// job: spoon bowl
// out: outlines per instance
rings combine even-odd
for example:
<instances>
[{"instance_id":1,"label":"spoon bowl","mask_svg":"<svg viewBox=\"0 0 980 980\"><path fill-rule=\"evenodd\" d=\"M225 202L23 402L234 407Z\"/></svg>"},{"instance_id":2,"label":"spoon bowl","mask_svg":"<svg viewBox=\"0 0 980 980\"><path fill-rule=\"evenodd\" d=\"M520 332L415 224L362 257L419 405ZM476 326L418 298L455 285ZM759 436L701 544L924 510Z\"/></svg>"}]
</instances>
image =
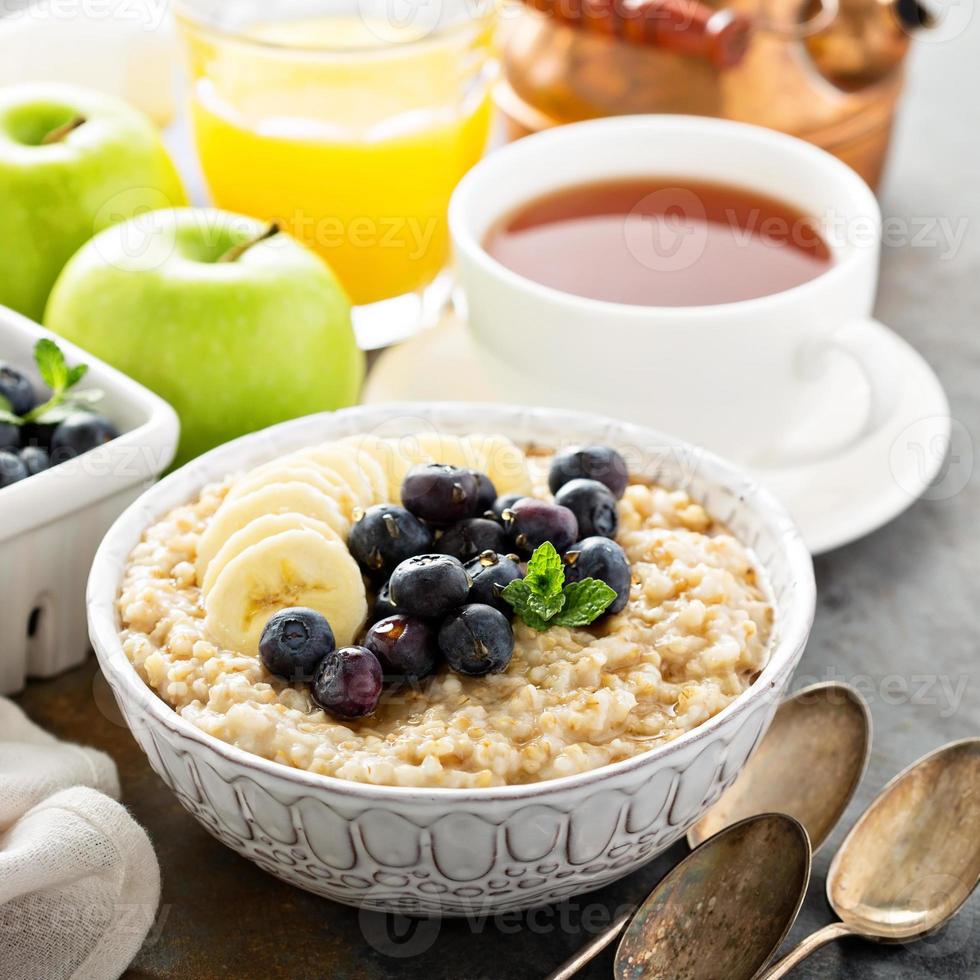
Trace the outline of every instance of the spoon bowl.
<instances>
[{"instance_id":1,"label":"spoon bowl","mask_svg":"<svg viewBox=\"0 0 980 980\"><path fill-rule=\"evenodd\" d=\"M940 928L963 906L980 881L980 737L952 743L925 757L889 783L851 831L831 865L828 877L828 899L838 916L858 933L881 942L905 942L926 937Z\"/></svg>"},{"instance_id":2,"label":"spoon bowl","mask_svg":"<svg viewBox=\"0 0 980 980\"><path fill-rule=\"evenodd\" d=\"M827 887L829 902L840 919L811 935L765 973L762 980L779 980L820 947L843 936L855 936L883 943L907 943L924 938L939 930L958 912L980 882L980 737L951 743L921 759L887 785L849 833L829 868Z\"/></svg>"},{"instance_id":3,"label":"spoon bowl","mask_svg":"<svg viewBox=\"0 0 980 980\"><path fill-rule=\"evenodd\" d=\"M814 853L821 847L846 810L866 770L871 744L871 718L866 702L854 688L830 681L803 689L781 704L764 739L731 787L687 834L692 849L731 824L761 812L781 812L793 816L807 829Z\"/></svg>"},{"instance_id":4,"label":"spoon bowl","mask_svg":"<svg viewBox=\"0 0 980 980\"><path fill-rule=\"evenodd\" d=\"M753 816L721 831L694 851L662 880L633 916L621 940L615 957L614 974L617 980L647 980L669 977L673 980L750 980L765 966L794 923L810 880L811 848L805 828L792 817L776 813Z\"/></svg>"},{"instance_id":5,"label":"spoon bowl","mask_svg":"<svg viewBox=\"0 0 980 980\"><path fill-rule=\"evenodd\" d=\"M744 820L765 813L784 813L794 818L807 831L814 850L824 842L846 809L864 773L871 745L871 718L866 704L858 692L845 684L827 683L805 688L779 706L768 732L734 784L688 833L688 841L692 849ZM545 980L568 980L618 936L633 914L628 909Z\"/></svg>"}]
</instances>

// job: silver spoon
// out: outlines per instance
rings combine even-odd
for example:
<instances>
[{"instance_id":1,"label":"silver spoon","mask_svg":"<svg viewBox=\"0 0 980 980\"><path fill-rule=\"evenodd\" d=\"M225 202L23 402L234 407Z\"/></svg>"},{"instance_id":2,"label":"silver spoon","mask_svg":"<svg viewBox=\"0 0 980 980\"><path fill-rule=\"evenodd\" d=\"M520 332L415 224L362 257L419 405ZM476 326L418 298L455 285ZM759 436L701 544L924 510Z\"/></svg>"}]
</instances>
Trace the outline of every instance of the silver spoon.
<instances>
[{"instance_id":1,"label":"silver spoon","mask_svg":"<svg viewBox=\"0 0 980 980\"><path fill-rule=\"evenodd\" d=\"M736 821L767 810L790 813L806 828L816 851L844 812L866 768L871 736L870 714L862 697L852 688L844 684L828 683L805 688L781 704L762 743L729 790L687 836L692 847ZM608 927L545 979L567 980L615 940L634 913L629 909L615 918Z\"/></svg>"},{"instance_id":2,"label":"silver spoon","mask_svg":"<svg viewBox=\"0 0 980 980\"><path fill-rule=\"evenodd\" d=\"M866 771L871 745L871 716L866 702L856 690L844 684L829 682L804 688L781 704L764 739L735 782L701 820L688 831L687 839L692 848L732 823L759 812L781 812L796 817L808 831L815 854L841 819Z\"/></svg>"},{"instance_id":3,"label":"silver spoon","mask_svg":"<svg viewBox=\"0 0 980 980\"><path fill-rule=\"evenodd\" d=\"M691 853L660 882L631 919L617 950L613 971L617 980L668 978L672 980L750 980L767 964L795 921L807 889L811 865L811 847L805 830L797 820L782 814L762 814L730 826Z\"/></svg>"},{"instance_id":4,"label":"silver spoon","mask_svg":"<svg viewBox=\"0 0 980 980\"><path fill-rule=\"evenodd\" d=\"M855 936L883 943L907 943L925 938L943 927L960 909L980 882L980 737L949 744L920 760L888 784L852 829L834 859L828 872L827 891L830 904L841 920L811 935L763 976L762 980L778 980L818 948L842 936Z\"/></svg>"}]
</instances>

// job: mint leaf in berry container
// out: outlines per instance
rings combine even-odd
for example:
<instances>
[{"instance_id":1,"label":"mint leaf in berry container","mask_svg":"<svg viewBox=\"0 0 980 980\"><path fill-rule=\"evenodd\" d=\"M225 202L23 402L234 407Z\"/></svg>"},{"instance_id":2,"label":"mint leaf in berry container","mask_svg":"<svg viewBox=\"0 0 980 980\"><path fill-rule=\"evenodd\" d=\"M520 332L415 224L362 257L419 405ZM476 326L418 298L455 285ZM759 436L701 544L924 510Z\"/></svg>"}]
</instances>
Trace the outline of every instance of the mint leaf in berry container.
<instances>
[{"instance_id":1,"label":"mint leaf in berry container","mask_svg":"<svg viewBox=\"0 0 980 980\"><path fill-rule=\"evenodd\" d=\"M75 387L88 371L88 364L69 365L61 348L51 338L41 338L34 345L34 360L37 373L48 391L39 396L28 374L9 363L0 361L0 474L0 489L4 488L112 441L120 434L112 421L94 410L105 394L98 389L79 390Z\"/></svg>"}]
</instances>

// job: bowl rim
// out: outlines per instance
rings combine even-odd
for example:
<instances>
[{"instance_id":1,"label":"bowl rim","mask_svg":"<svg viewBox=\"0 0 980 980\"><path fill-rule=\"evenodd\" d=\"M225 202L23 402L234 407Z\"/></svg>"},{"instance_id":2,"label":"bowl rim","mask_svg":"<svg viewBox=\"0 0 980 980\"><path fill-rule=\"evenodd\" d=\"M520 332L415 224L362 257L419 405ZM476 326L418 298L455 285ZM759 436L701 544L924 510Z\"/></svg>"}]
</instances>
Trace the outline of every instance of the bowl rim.
<instances>
[{"instance_id":1,"label":"bowl rim","mask_svg":"<svg viewBox=\"0 0 980 980\"><path fill-rule=\"evenodd\" d=\"M472 402L390 402L304 416L230 441L188 463L147 490L117 518L99 546L90 572L86 596L90 636L101 669L114 693L180 737L220 756L225 762L314 791L325 791L370 802L426 801L438 803L526 800L577 788L602 779L617 777L706 741L734 717L747 714L771 693L783 671L793 668L806 643L815 616L816 590L811 556L787 510L765 488L719 456L657 430L589 412ZM478 412L514 422L525 415L568 425L609 426L625 437L632 433L642 441L697 454L699 471L710 473L710 482L736 491L741 506L750 505L775 531L796 586L789 613L777 621L778 631L767 663L754 683L713 717L674 739L629 758L570 775L536 782L472 788L385 785L355 781L288 766L247 751L211 735L184 718L144 682L122 649L115 601L127 558L151 520L192 497L206 485L242 467L234 462L265 443L269 451L259 455L270 459L287 451L291 436L338 418L364 424L351 430L354 434L399 418L434 418Z\"/></svg>"}]
</instances>

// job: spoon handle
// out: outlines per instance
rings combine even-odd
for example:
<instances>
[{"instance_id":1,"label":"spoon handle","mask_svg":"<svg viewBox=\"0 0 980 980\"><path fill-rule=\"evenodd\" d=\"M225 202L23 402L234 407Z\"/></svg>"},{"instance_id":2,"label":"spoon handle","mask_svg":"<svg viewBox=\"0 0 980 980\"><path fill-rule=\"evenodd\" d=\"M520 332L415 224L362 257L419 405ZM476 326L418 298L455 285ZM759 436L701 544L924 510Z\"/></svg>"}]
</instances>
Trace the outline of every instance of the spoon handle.
<instances>
[{"instance_id":1,"label":"spoon handle","mask_svg":"<svg viewBox=\"0 0 980 980\"><path fill-rule=\"evenodd\" d=\"M810 954L827 944L841 937L854 934L854 930L842 922L835 922L810 935L781 960L759 976L756 980L778 980L786 975L797 965L807 958Z\"/></svg>"},{"instance_id":2,"label":"spoon handle","mask_svg":"<svg viewBox=\"0 0 980 980\"><path fill-rule=\"evenodd\" d=\"M555 971L547 976L544 980L568 980L611 943L616 939L632 916L636 909L630 909L617 916L607 928L596 936L593 940L583 947Z\"/></svg>"}]
</instances>

